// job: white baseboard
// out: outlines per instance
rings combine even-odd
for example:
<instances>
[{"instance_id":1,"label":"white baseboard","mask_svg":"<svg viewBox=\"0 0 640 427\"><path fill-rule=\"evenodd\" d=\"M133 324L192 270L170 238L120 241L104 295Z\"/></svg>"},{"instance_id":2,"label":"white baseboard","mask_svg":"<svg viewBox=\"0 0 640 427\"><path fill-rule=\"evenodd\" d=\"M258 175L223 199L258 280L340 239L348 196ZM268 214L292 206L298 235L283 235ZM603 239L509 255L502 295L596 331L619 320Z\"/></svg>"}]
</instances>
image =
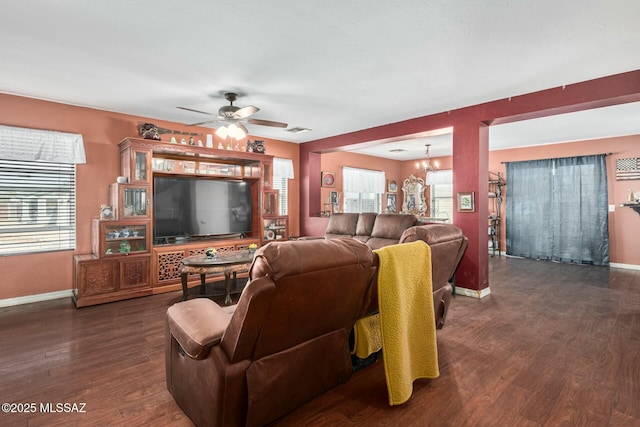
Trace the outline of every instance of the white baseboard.
<instances>
[{"instance_id":1,"label":"white baseboard","mask_svg":"<svg viewBox=\"0 0 640 427\"><path fill-rule=\"evenodd\" d=\"M617 268L633 270L640 270L640 265L631 264L615 263L611 263L610 262L609 267L613 268Z\"/></svg>"},{"instance_id":2,"label":"white baseboard","mask_svg":"<svg viewBox=\"0 0 640 427\"><path fill-rule=\"evenodd\" d=\"M0 307L7 307L31 303L44 301L62 298L71 297L72 295L72 290L65 290L59 291L52 292L19 297L4 299L0 299Z\"/></svg>"},{"instance_id":3,"label":"white baseboard","mask_svg":"<svg viewBox=\"0 0 640 427\"><path fill-rule=\"evenodd\" d=\"M475 290L464 288L457 286L456 285L455 290L455 294L460 295L471 297L475 298L480 299L491 294L490 289L489 287L485 288L481 290Z\"/></svg>"}]
</instances>

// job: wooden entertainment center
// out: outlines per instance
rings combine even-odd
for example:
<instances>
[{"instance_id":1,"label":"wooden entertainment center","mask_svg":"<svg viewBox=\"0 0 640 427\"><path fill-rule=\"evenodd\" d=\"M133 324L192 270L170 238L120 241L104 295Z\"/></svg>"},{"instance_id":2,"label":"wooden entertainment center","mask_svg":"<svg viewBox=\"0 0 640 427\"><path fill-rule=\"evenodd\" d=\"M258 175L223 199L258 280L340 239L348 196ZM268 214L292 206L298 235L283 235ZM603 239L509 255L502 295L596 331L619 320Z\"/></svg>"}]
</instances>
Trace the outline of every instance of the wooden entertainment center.
<instances>
[{"instance_id":1,"label":"wooden entertainment center","mask_svg":"<svg viewBox=\"0 0 640 427\"><path fill-rule=\"evenodd\" d=\"M204 254L208 248L215 247L218 252L248 250L249 244L255 243L259 246L271 240L286 239L288 235L288 217L279 215L278 203L279 197L278 190L272 188L273 156L248 152L226 150L134 138L126 138L119 143L121 176L127 177L127 183L111 183L110 194L113 219L94 219L92 223L92 253L75 255L73 269L73 299L76 307L81 307L177 290L181 289L182 259L188 256ZM219 238L187 238L179 237L153 241L153 176L175 176L246 182L250 186L251 200L251 232ZM195 276L189 282L198 282L199 278Z\"/></svg>"}]
</instances>

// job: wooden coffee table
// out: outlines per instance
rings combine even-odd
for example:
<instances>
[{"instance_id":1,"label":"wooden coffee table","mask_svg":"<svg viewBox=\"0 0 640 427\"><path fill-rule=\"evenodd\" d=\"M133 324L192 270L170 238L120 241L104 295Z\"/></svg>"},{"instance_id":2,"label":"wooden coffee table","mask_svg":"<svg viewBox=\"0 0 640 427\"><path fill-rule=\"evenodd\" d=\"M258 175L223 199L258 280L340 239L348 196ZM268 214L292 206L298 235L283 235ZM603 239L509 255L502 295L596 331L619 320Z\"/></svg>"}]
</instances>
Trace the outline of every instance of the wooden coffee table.
<instances>
[{"instance_id":1,"label":"wooden coffee table","mask_svg":"<svg viewBox=\"0 0 640 427\"><path fill-rule=\"evenodd\" d=\"M181 272L181 278L183 293L182 301L188 299L189 290L187 284L187 279L189 274L199 274L201 279L201 286L206 285L205 276L208 274L224 274L224 279L225 297L224 304L229 306L232 302L230 294L232 281L231 277L233 274L233 283L237 284L237 272L248 272L254 257L254 254L247 251L233 251L217 254L217 258L212 258L202 255L186 257L182 260L183 266Z\"/></svg>"}]
</instances>

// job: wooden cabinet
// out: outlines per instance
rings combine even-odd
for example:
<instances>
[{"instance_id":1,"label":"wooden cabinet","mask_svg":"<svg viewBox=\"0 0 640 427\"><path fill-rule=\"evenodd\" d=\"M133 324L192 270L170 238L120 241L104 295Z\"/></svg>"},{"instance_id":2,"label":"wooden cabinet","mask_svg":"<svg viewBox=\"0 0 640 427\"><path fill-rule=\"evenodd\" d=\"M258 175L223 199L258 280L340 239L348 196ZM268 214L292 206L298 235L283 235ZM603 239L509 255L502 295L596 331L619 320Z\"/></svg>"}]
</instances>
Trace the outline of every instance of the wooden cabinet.
<instances>
[{"instance_id":1,"label":"wooden cabinet","mask_svg":"<svg viewBox=\"0 0 640 427\"><path fill-rule=\"evenodd\" d=\"M142 184L144 183L151 184L152 180L151 168L152 152L151 148L146 146L136 146L126 139L120 145L120 155L121 159L120 163L121 167L121 175L128 177L129 183Z\"/></svg>"},{"instance_id":2,"label":"wooden cabinet","mask_svg":"<svg viewBox=\"0 0 640 427\"><path fill-rule=\"evenodd\" d=\"M115 219L121 220L135 218L150 218L151 205L151 186L147 184L125 184L115 183L110 185L110 197Z\"/></svg>"},{"instance_id":3,"label":"wooden cabinet","mask_svg":"<svg viewBox=\"0 0 640 427\"><path fill-rule=\"evenodd\" d=\"M146 219L120 220L106 220L92 219L92 254L74 255L73 276L73 299L76 307L81 307L115 301L152 294L152 289L150 280L150 251L151 239L150 220Z\"/></svg>"},{"instance_id":4,"label":"wooden cabinet","mask_svg":"<svg viewBox=\"0 0 640 427\"><path fill-rule=\"evenodd\" d=\"M151 246L151 234L150 221L145 219L139 220L105 220L93 219L92 226L92 250L94 255L99 258L105 257L124 256L138 254L149 253Z\"/></svg>"},{"instance_id":5,"label":"wooden cabinet","mask_svg":"<svg viewBox=\"0 0 640 427\"><path fill-rule=\"evenodd\" d=\"M279 216L279 190L271 189L263 189L263 216Z\"/></svg>"},{"instance_id":6,"label":"wooden cabinet","mask_svg":"<svg viewBox=\"0 0 640 427\"><path fill-rule=\"evenodd\" d=\"M271 188L273 185L273 162L271 161L266 161L262 163L263 167L262 180L263 178L263 186L266 188Z\"/></svg>"},{"instance_id":7,"label":"wooden cabinet","mask_svg":"<svg viewBox=\"0 0 640 427\"><path fill-rule=\"evenodd\" d=\"M132 298L142 296L151 295L152 291L149 281L150 255L134 255L126 257L112 258L99 258L93 255L74 255L73 274L73 301L77 307L82 307Z\"/></svg>"},{"instance_id":8,"label":"wooden cabinet","mask_svg":"<svg viewBox=\"0 0 640 427\"><path fill-rule=\"evenodd\" d=\"M285 240L289 237L288 226L288 216L273 216L275 217L263 218L263 241L280 240Z\"/></svg>"},{"instance_id":9,"label":"wooden cabinet","mask_svg":"<svg viewBox=\"0 0 640 427\"><path fill-rule=\"evenodd\" d=\"M234 250L247 250L250 243L262 244L265 240L286 239L289 233L287 216L279 216L279 192L273 188L273 156L256 153L180 144L136 138L126 138L119 143L120 155L120 174L128 179L126 183L115 183L110 186L110 202L113 208L115 219L109 220L94 219L92 223L92 254L76 255L74 259L74 302L79 307L181 289L180 275L183 257L204 253L208 247L216 247L217 251ZM251 218L250 231L239 233L231 237L226 235L218 239L196 235L183 239L159 239L153 242L154 207L154 177L192 177L198 180L223 180L242 181L248 185L251 199Z\"/></svg>"}]
</instances>

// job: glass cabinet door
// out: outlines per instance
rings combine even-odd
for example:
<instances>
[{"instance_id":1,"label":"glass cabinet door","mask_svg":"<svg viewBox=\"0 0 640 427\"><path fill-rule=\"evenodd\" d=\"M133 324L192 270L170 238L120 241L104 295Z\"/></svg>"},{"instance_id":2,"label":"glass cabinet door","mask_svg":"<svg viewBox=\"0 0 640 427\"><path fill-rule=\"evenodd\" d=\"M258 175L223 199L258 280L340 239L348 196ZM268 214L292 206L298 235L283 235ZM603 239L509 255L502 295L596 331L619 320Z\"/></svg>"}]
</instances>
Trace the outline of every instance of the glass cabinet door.
<instances>
[{"instance_id":1,"label":"glass cabinet door","mask_svg":"<svg viewBox=\"0 0 640 427\"><path fill-rule=\"evenodd\" d=\"M111 184L111 203L113 207L115 215L117 219L150 218L150 208L151 204L150 197L150 185L122 184Z\"/></svg>"},{"instance_id":2,"label":"glass cabinet door","mask_svg":"<svg viewBox=\"0 0 640 427\"><path fill-rule=\"evenodd\" d=\"M264 193L263 204L263 214L266 216L275 216L279 215L279 190L264 190L263 195Z\"/></svg>"},{"instance_id":3,"label":"glass cabinet door","mask_svg":"<svg viewBox=\"0 0 640 427\"><path fill-rule=\"evenodd\" d=\"M272 164L268 162L263 162L263 186L267 188L271 188L272 186Z\"/></svg>"},{"instance_id":4,"label":"glass cabinet door","mask_svg":"<svg viewBox=\"0 0 640 427\"><path fill-rule=\"evenodd\" d=\"M103 233L104 239L104 252L100 255L126 255L134 253L145 253L148 251L147 240L147 225L137 224L113 223L111 224L103 223L104 229Z\"/></svg>"},{"instance_id":5,"label":"glass cabinet door","mask_svg":"<svg viewBox=\"0 0 640 427\"><path fill-rule=\"evenodd\" d=\"M150 153L146 151L134 151L133 156L133 177L132 177L134 181L148 181L149 177L149 170L148 166L150 158Z\"/></svg>"},{"instance_id":6,"label":"glass cabinet door","mask_svg":"<svg viewBox=\"0 0 640 427\"><path fill-rule=\"evenodd\" d=\"M93 219L92 234L92 247L94 255L98 257L126 256L130 254L140 254L149 253L151 246L151 236L150 221L140 219L123 221L115 220L107 220Z\"/></svg>"},{"instance_id":7,"label":"glass cabinet door","mask_svg":"<svg viewBox=\"0 0 640 427\"><path fill-rule=\"evenodd\" d=\"M134 217L139 216L148 217L147 188L130 187L128 188L123 188L123 217Z\"/></svg>"}]
</instances>

